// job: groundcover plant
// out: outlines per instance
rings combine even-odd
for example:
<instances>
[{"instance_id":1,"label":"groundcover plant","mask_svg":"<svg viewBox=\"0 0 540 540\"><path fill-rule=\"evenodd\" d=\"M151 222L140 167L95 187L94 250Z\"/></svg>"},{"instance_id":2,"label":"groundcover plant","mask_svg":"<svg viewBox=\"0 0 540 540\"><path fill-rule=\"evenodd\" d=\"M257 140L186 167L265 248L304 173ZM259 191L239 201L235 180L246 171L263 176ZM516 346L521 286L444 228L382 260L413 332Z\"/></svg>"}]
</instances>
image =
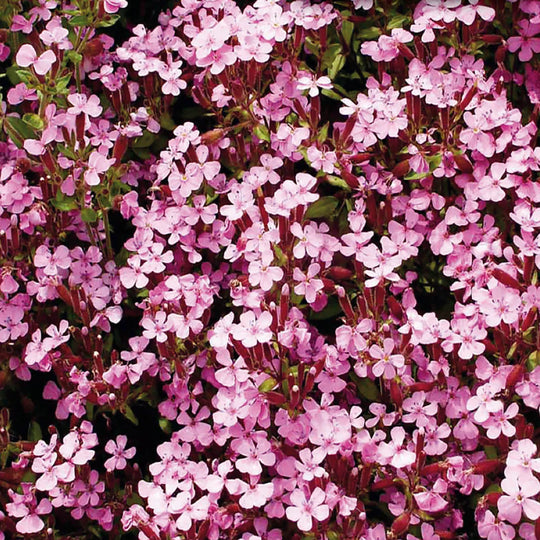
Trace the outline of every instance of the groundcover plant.
<instances>
[{"instance_id":1,"label":"groundcover plant","mask_svg":"<svg viewBox=\"0 0 540 540\"><path fill-rule=\"evenodd\" d=\"M3 0L0 15L0 60L3 64L0 122L0 538L237 540L540 539L540 460L538 456L540 391L540 285L540 148L537 144L540 85L540 0L469 0L375 1L182 0L168 4L119 0Z\"/></svg>"}]
</instances>

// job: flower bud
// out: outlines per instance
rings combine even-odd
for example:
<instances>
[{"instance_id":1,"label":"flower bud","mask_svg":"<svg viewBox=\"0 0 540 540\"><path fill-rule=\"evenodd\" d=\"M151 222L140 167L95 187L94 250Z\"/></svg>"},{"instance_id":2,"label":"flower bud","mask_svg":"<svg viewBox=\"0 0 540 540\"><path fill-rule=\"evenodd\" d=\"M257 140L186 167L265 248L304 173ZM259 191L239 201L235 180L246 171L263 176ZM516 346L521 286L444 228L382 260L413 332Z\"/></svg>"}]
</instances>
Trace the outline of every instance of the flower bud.
<instances>
[{"instance_id":1,"label":"flower bud","mask_svg":"<svg viewBox=\"0 0 540 540\"><path fill-rule=\"evenodd\" d=\"M406 533L409 527L411 515L410 512L404 512L399 516L395 519L392 525L391 530L395 537L399 537Z\"/></svg>"},{"instance_id":2,"label":"flower bud","mask_svg":"<svg viewBox=\"0 0 540 540\"><path fill-rule=\"evenodd\" d=\"M460 171L464 173L469 174L473 172L473 168L472 165L468 159L464 154L456 154L453 156L456 164Z\"/></svg>"},{"instance_id":3,"label":"flower bud","mask_svg":"<svg viewBox=\"0 0 540 540\"><path fill-rule=\"evenodd\" d=\"M98 56L103 52L103 45L102 41L98 38L92 38L86 45L84 49L84 55L91 58Z\"/></svg>"},{"instance_id":4,"label":"flower bud","mask_svg":"<svg viewBox=\"0 0 540 540\"><path fill-rule=\"evenodd\" d=\"M492 276L496 279L502 284L515 289L519 290L523 290L523 287L516 279L506 272L498 268L496 268L491 271Z\"/></svg>"},{"instance_id":5,"label":"flower bud","mask_svg":"<svg viewBox=\"0 0 540 540\"><path fill-rule=\"evenodd\" d=\"M346 268L338 266L331 266L327 271L327 275L332 279L336 281L348 280L353 276L353 272Z\"/></svg>"},{"instance_id":6,"label":"flower bud","mask_svg":"<svg viewBox=\"0 0 540 540\"><path fill-rule=\"evenodd\" d=\"M475 464L473 468L473 473L478 474L485 475L495 471L502 465L499 459L486 459L488 460L483 460Z\"/></svg>"}]
</instances>

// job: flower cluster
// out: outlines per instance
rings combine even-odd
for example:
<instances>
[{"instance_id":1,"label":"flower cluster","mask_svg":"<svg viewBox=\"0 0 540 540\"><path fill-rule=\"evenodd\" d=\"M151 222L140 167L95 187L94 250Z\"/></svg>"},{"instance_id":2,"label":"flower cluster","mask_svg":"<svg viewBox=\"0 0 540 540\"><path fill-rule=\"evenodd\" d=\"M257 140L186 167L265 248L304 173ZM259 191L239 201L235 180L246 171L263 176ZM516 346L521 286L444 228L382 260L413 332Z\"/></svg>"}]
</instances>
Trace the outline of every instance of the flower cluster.
<instances>
[{"instance_id":1,"label":"flower cluster","mask_svg":"<svg viewBox=\"0 0 540 540\"><path fill-rule=\"evenodd\" d=\"M369 540L479 538L492 540L540 538L540 466L538 426L540 407L540 210L538 124L540 104L540 0L380 2L184 0L171 4L151 22L144 14L124 16L127 0L10 0L0 19L0 61L9 64L0 114L0 390L0 538L55 538L91 532L113 538L208 540Z\"/></svg>"}]
</instances>

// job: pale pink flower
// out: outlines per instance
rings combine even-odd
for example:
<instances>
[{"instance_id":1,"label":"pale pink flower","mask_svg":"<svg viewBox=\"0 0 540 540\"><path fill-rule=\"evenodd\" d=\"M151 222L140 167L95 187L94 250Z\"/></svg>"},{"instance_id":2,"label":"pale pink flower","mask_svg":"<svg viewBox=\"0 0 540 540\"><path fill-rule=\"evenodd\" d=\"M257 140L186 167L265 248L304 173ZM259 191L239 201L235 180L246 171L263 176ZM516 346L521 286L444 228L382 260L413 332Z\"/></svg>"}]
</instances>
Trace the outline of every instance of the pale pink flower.
<instances>
[{"instance_id":1,"label":"pale pink flower","mask_svg":"<svg viewBox=\"0 0 540 540\"><path fill-rule=\"evenodd\" d=\"M329 517L330 511L328 505L324 503L326 496L324 491L320 488L316 486L308 500L303 490L299 489L295 489L290 496L291 506L287 507L286 512L287 518L297 523L298 528L302 531L306 532L311 530L313 526L313 519L319 521L323 521Z\"/></svg>"},{"instance_id":2,"label":"pale pink flower","mask_svg":"<svg viewBox=\"0 0 540 540\"><path fill-rule=\"evenodd\" d=\"M56 56L52 50L47 50L38 56L33 46L29 44L23 44L17 52L16 59L17 64L21 67L33 67L34 71L39 75L44 75L49 72L52 66L56 61Z\"/></svg>"}]
</instances>

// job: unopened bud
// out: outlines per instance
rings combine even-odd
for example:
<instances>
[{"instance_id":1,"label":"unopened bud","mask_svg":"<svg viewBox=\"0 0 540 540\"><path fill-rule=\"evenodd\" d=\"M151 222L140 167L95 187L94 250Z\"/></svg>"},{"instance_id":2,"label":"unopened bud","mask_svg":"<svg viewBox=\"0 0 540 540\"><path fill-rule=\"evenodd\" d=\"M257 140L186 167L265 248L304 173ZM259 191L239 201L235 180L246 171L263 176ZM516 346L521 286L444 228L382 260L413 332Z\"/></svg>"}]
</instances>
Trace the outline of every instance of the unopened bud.
<instances>
[{"instance_id":1,"label":"unopened bud","mask_svg":"<svg viewBox=\"0 0 540 540\"><path fill-rule=\"evenodd\" d=\"M395 537L399 537L403 535L408 530L411 516L410 512L404 512L399 516L395 519L392 525L391 530Z\"/></svg>"}]
</instances>

